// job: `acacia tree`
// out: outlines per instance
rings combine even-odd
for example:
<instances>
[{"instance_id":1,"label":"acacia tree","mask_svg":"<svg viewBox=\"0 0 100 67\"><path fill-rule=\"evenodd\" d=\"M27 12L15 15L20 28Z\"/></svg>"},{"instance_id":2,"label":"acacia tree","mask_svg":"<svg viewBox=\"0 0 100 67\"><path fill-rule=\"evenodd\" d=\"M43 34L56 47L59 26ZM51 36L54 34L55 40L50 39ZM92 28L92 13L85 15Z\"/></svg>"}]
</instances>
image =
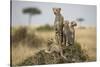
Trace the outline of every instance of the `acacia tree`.
<instances>
[{"instance_id":1,"label":"acacia tree","mask_svg":"<svg viewBox=\"0 0 100 67\"><path fill-rule=\"evenodd\" d=\"M31 8L24 8L22 12L25 14L29 14L29 22L28 20L30 26L31 23L31 20L33 15L41 14L41 11L37 8L29 7Z\"/></svg>"},{"instance_id":2,"label":"acacia tree","mask_svg":"<svg viewBox=\"0 0 100 67\"><path fill-rule=\"evenodd\" d=\"M84 20L83 18L79 18L75 19L79 22L80 22L80 27L81 25Z\"/></svg>"}]
</instances>

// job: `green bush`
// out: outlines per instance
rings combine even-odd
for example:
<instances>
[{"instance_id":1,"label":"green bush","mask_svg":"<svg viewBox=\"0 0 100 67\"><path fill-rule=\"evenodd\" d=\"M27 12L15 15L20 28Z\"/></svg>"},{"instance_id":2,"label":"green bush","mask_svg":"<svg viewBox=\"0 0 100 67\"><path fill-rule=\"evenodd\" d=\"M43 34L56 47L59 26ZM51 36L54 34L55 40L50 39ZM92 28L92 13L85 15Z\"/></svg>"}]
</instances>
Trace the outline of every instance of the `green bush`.
<instances>
[{"instance_id":1,"label":"green bush","mask_svg":"<svg viewBox=\"0 0 100 67\"><path fill-rule=\"evenodd\" d=\"M53 30L53 26L51 26L48 24L46 24L46 25L38 27L36 30L41 31L52 31Z\"/></svg>"}]
</instances>

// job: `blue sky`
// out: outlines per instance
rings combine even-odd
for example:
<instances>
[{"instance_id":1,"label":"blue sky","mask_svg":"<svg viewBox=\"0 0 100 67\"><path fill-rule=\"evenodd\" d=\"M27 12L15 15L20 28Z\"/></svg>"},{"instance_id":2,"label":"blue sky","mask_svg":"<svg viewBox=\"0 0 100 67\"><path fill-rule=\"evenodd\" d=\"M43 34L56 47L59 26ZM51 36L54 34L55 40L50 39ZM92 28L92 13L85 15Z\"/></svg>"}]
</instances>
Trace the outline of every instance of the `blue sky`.
<instances>
[{"instance_id":1,"label":"blue sky","mask_svg":"<svg viewBox=\"0 0 100 67\"><path fill-rule=\"evenodd\" d=\"M94 5L86 5L70 4L54 3L39 2L25 1L13 1L12 4L12 25L28 25L28 23L29 15L27 14L23 14L22 12L23 8L34 7L35 7L39 8L42 12L42 14L34 16L32 18L31 24L34 25L38 25L49 24L53 24L54 22L54 17L55 17L52 10L53 7L59 7L63 10L61 10L61 14L64 16L64 20L70 20L70 21L74 20L78 18L83 18L85 19L82 24L84 25L95 26L96 26L96 6Z\"/></svg>"}]
</instances>

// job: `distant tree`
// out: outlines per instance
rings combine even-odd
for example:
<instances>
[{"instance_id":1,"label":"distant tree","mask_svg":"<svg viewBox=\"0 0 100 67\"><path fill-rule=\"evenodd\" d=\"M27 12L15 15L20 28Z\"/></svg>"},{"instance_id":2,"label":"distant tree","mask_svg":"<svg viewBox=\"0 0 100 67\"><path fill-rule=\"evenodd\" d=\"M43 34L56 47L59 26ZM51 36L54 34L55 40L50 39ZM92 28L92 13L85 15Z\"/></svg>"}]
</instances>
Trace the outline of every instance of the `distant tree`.
<instances>
[{"instance_id":1,"label":"distant tree","mask_svg":"<svg viewBox=\"0 0 100 67\"><path fill-rule=\"evenodd\" d=\"M78 19L76 20L81 22L85 20L82 18L76 18Z\"/></svg>"},{"instance_id":2,"label":"distant tree","mask_svg":"<svg viewBox=\"0 0 100 67\"><path fill-rule=\"evenodd\" d=\"M30 26L31 23L31 20L33 15L41 14L41 10L40 10L37 8L29 7L31 8L24 8L22 12L25 14L29 14L29 22L28 20Z\"/></svg>"},{"instance_id":3,"label":"distant tree","mask_svg":"<svg viewBox=\"0 0 100 67\"><path fill-rule=\"evenodd\" d=\"M79 23L80 21L80 26L84 20L83 18L78 18L76 19Z\"/></svg>"}]
</instances>

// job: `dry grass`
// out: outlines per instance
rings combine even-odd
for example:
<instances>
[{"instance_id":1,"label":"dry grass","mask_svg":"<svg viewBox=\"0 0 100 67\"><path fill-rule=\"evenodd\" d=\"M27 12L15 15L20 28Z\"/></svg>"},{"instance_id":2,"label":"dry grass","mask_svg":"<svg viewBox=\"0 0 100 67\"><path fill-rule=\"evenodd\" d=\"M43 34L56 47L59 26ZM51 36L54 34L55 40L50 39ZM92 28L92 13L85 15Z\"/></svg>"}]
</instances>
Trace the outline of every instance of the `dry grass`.
<instances>
[{"instance_id":1,"label":"dry grass","mask_svg":"<svg viewBox=\"0 0 100 67\"><path fill-rule=\"evenodd\" d=\"M92 61L96 60L96 32L95 28L91 28L87 29L88 28L84 29L76 29L76 41L80 43L82 47L82 49L85 49L90 58L90 61ZM39 49L32 47L32 48L27 45L29 44L25 45L25 43L21 42L17 43L20 44L16 47L12 47L12 64L14 65L22 63L23 61L32 56L35 56L33 55L39 51ZM43 31L35 31L35 33L38 37L38 34L41 39L41 41L43 41L44 42L42 47L39 47L42 48L43 47L44 49L46 45L44 44L46 43L48 38L54 38L54 32L52 31L48 32L50 31L45 32ZM34 31L31 30L31 31L28 32L32 34L32 32Z\"/></svg>"},{"instance_id":2,"label":"dry grass","mask_svg":"<svg viewBox=\"0 0 100 67\"><path fill-rule=\"evenodd\" d=\"M18 45L15 49L13 46L12 51L12 64L14 65L18 64L22 62L29 57L35 54L36 51L37 50L26 46L19 45L19 47Z\"/></svg>"},{"instance_id":3,"label":"dry grass","mask_svg":"<svg viewBox=\"0 0 100 67\"><path fill-rule=\"evenodd\" d=\"M76 38L77 42L79 42L81 44L82 48L86 50L88 55L89 55L90 59L90 61L92 61L96 60L96 29L94 28L89 28L85 29L76 29Z\"/></svg>"}]
</instances>

